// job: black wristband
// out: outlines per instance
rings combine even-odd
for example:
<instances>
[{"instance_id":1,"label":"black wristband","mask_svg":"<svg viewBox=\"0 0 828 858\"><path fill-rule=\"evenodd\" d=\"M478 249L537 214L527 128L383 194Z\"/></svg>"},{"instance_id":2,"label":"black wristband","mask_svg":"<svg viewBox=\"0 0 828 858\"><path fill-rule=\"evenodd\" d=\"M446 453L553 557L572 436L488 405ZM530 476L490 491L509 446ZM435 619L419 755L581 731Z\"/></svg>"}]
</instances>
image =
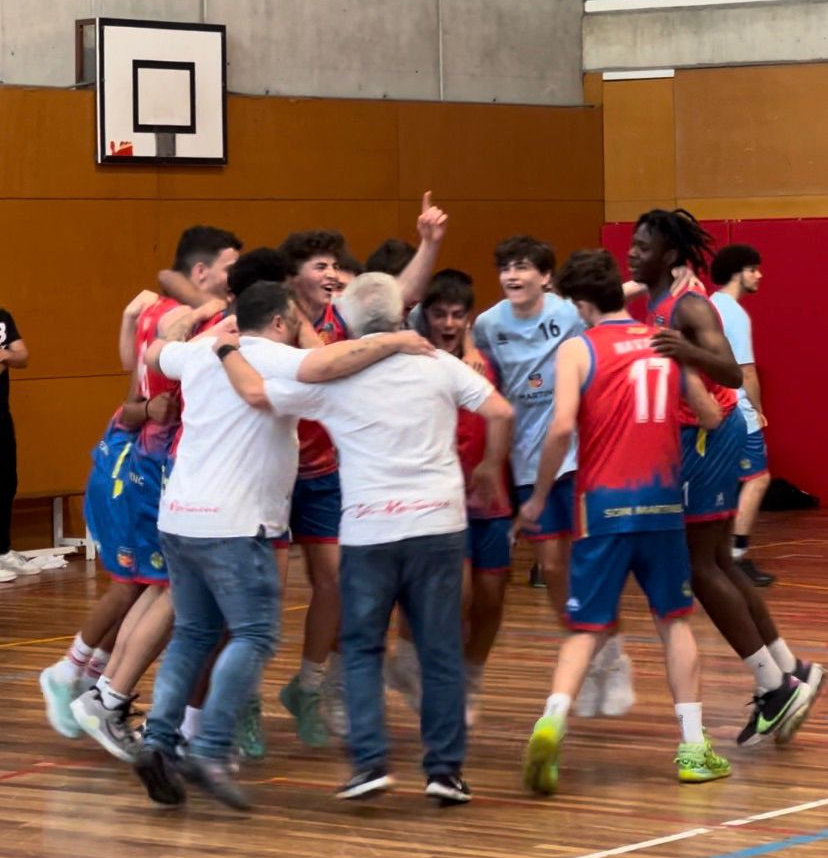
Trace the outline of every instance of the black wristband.
<instances>
[{"instance_id":1,"label":"black wristband","mask_svg":"<svg viewBox=\"0 0 828 858\"><path fill-rule=\"evenodd\" d=\"M218 359L222 361L232 352L240 350L238 346L230 344L225 344L220 347L216 352Z\"/></svg>"}]
</instances>

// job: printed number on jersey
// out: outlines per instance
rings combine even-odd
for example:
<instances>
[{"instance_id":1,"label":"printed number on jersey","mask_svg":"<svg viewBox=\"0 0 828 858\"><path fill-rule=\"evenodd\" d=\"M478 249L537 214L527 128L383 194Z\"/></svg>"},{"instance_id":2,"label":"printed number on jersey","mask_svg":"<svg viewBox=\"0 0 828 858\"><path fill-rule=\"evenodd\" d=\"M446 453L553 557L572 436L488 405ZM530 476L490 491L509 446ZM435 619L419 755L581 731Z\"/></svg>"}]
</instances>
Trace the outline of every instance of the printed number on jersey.
<instances>
[{"instance_id":1,"label":"printed number on jersey","mask_svg":"<svg viewBox=\"0 0 828 858\"><path fill-rule=\"evenodd\" d=\"M559 327L552 318L547 323L541 322L538 326L545 338L547 340L559 337L561 332Z\"/></svg>"},{"instance_id":2,"label":"printed number on jersey","mask_svg":"<svg viewBox=\"0 0 828 858\"><path fill-rule=\"evenodd\" d=\"M635 420L639 423L654 422L658 423L665 422L669 374L671 367L671 358L643 358L631 363L629 374L629 379L635 390ZM651 392L650 380L654 376L655 380L654 391Z\"/></svg>"}]
</instances>

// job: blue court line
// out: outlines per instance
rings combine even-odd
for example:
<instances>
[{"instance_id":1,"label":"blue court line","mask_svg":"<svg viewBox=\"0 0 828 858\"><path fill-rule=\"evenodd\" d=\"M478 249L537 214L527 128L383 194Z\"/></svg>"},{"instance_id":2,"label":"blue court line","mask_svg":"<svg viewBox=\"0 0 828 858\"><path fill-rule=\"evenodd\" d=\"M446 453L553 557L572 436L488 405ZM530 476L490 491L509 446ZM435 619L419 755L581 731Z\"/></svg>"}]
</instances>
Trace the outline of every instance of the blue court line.
<instances>
[{"instance_id":1,"label":"blue court line","mask_svg":"<svg viewBox=\"0 0 828 858\"><path fill-rule=\"evenodd\" d=\"M785 850L800 845L804 845L823 840L828 840L828 828L813 834L796 836L783 840L773 842L715 856L709 856L709 858L752 858Z\"/></svg>"}]
</instances>

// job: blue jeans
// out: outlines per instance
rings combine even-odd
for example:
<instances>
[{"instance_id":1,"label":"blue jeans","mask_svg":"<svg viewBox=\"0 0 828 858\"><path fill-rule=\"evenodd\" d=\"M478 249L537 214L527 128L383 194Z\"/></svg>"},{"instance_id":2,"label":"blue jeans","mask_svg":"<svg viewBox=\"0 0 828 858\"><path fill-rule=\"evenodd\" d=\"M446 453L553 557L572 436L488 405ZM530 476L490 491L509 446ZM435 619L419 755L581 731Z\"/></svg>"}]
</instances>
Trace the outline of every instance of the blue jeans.
<instances>
[{"instance_id":1,"label":"blue jeans","mask_svg":"<svg viewBox=\"0 0 828 858\"><path fill-rule=\"evenodd\" d=\"M194 755L224 760L230 755L237 716L258 686L265 661L274 653L279 629L279 577L270 540L256 537L220 538L192 538L163 533L159 534L169 570L172 601L175 614L174 632L155 680L152 709L147 720L144 743L173 755L186 704L208 659L227 627L230 638L213 668L208 696L204 704L200 732L191 740L190 749Z\"/></svg>"},{"instance_id":2,"label":"blue jeans","mask_svg":"<svg viewBox=\"0 0 828 858\"><path fill-rule=\"evenodd\" d=\"M398 602L410 625L421 667L422 685L421 734L426 751L422 765L427 775L452 773L461 769L465 754L464 677L461 607L462 571L467 536L464 532L418 537L391 543L365 546L342 546L340 580L342 603L341 650L344 666L349 727L348 746L356 772L387 764L388 746L384 720L383 660L387 630L394 605Z\"/></svg>"}]
</instances>

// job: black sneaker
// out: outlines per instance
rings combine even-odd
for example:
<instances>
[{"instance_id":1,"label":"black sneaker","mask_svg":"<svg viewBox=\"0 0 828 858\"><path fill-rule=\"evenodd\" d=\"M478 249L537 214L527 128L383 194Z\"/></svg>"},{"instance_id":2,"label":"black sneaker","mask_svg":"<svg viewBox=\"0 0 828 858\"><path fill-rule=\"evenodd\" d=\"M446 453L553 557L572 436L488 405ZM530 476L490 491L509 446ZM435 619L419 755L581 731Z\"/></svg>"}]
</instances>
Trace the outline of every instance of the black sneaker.
<instances>
[{"instance_id":1,"label":"black sneaker","mask_svg":"<svg viewBox=\"0 0 828 858\"><path fill-rule=\"evenodd\" d=\"M748 722L737 738L737 744L750 746L759 743L767 735L778 732L781 741L789 741L801 724L810 707L811 689L807 684L801 682L790 674L786 674L782 686L759 696L754 697L754 709Z\"/></svg>"},{"instance_id":2,"label":"black sneaker","mask_svg":"<svg viewBox=\"0 0 828 858\"><path fill-rule=\"evenodd\" d=\"M336 798L341 800L362 799L385 792L393 786L394 780L388 773L386 767L377 767L357 772L344 784L336 791Z\"/></svg>"},{"instance_id":3,"label":"black sneaker","mask_svg":"<svg viewBox=\"0 0 828 858\"><path fill-rule=\"evenodd\" d=\"M471 799L471 793L467 784L462 778L461 773L451 774L439 774L429 776L425 790L427 796L437 798L442 806L468 803Z\"/></svg>"},{"instance_id":4,"label":"black sneaker","mask_svg":"<svg viewBox=\"0 0 828 858\"><path fill-rule=\"evenodd\" d=\"M774 575L762 571L758 569L752 560L746 558L735 561L734 565L740 569L752 582L757 587L766 587L775 582L776 578Z\"/></svg>"},{"instance_id":5,"label":"black sneaker","mask_svg":"<svg viewBox=\"0 0 828 858\"><path fill-rule=\"evenodd\" d=\"M168 806L182 805L186 800L186 793L184 785L176 771L174 761L159 749L152 746L144 746L138 752L134 768L137 775L145 787L149 797L153 802Z\"/></svg>"},{"instance_id":6,"label":"black sneaker","mask_svg":"<svg viewBox=\"0 0 828 858\"><path fill-rule=\"evenodd\" d=\"M546 588L546 583L542 575L540 567L538 563L536 563L529 569L529 586L536 588Z\"/></svg>"},{"instance_id":7,"label":"black sneaker","mask_svg":"<svg viewBox=\"0 0 828 858\"><path fill-rule=\"evenodd\" d=\"M232 779L229 764L222 760L190 755L188 755L178 763L178 768L184 778L224 804L234 809L243 811L251 809L252 805L245 794Z\"/></svg>"}]
</instances>

